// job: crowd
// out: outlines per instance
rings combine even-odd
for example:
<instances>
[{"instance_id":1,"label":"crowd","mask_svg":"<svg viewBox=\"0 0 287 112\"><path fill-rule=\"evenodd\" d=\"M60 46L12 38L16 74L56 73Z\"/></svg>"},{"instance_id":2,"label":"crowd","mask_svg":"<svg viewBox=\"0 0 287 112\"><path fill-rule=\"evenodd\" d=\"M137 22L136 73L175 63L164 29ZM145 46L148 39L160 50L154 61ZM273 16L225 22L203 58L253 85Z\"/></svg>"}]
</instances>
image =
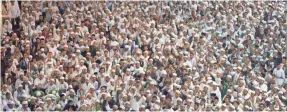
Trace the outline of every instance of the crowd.
<instances>
[{"instance_id":1,"label":"crowd","mask_svg":"<svg viewBox=\"0 0 287 112\"><path fill-rule=\"evenodd\" d=\"M8 15L8 18L3 18L1 37L1 105L4 111L135 111L287 111L287 82L286 78L287 68L286 54L287 18L287 2L271 1L175 1L140 1L136 2L102 1L10 1L2 1L2 15Z\"/></svg>"}]
</instances>

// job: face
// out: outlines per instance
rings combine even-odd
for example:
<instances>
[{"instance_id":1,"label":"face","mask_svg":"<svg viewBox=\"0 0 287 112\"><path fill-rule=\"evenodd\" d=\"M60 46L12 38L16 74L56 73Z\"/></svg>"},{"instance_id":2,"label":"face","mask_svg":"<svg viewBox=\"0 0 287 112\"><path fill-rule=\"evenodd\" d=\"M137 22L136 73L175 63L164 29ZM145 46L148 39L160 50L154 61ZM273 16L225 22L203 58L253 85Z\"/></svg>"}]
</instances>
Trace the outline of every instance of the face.
<instances>
[{"instance_id":1,"label":"face","mask_svg":"<svg viewBox=\"0 0 287 112\"><path fill-rule=\"evenodd\" d=\"M7 83L11 84L12 80L13 79L9 78L7 79Z\"/></svg>"},{"instance_id":2,"label":"face","mask_svg":"<svg viewBox=\"0 0 287 112\"><path fill-rule=\"evenodd\" d=\"M262 104L259 105L259 109L261 112L264 108L264 105Z\"/></svg>"},{"instance_id":3,"label":"face","mask_svg":"<svg viewBox=\"0 0 287 112\"><path fill-rule=\"evenodd\" d=\"M11 94L7 92L6 94L6 98L9 99L10 99L11 95Z\"/></svg>"},{"instance_id":4,"label":"face","mask_svg":"<svg viewBox=\"0 0 287 112\"><path fill-rule=\"evenodd\" d=\"M101 89L101 92L106 92L106 90L103 86Z\"/></svg>"},{"instance_id":5,"label":"face","mask_svg":"<svg viewBox=\"0 0 287 112\"><path fill-rule=\"evenodd\" d=\"M14 104L8 104L9 109L10 108L13 108L14 106Z\"/></svg>"}]
</instances>

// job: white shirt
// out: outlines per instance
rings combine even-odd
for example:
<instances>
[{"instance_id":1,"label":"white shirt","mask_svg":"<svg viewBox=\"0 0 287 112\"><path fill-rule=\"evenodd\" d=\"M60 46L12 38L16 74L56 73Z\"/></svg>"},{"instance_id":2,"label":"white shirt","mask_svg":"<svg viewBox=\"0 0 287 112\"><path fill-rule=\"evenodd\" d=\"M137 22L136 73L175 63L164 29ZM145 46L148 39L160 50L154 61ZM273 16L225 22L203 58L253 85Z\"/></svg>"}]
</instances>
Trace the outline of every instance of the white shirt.
<instances>
[{"instance_id":1,"label":"white shirt","mask_svg":"<svg viewBox=\"0 0 287 112\"><path fill-rule=\"evenodd\" d=\"M108 87L109 86L109 82L107 82L103 79L105 78L101 78L101 87L104 86Z\"/></svg>"},{"instance_id":2,"label":"white shirt","mask_svg":"<svg viewBox=\"0 0 287 112\"><path fill-rule=\"evenodd\" d=\"M192 66L190 67L196 66L196 60L197 59L193 58L189 60Z\"/></svg>"},{"instance_id":3,"label":"white shirt","mask_svg":"<svg viewBox=\"0 0 287 112\"><path fill-rule=\"evenodd\" d=\"M184 62L184 64L185 64L191 68L193 67L193 64L192 64L193 61L194 64L195 59L194 61L193 59L192 62L191 61L186 60L188 61Z\"/></svg>"},{"instance_id":4,"label":"white shirt","mask_svg":"<svg viewBox=\"0 0 287 112\"><path fill-rule=\"evenodd\" d=\"M23 89L22 92L20 92L16 90L13 95L14 96L14 100L18 100L19 97L20 99L21 95L26 94L27 95L26 91Z\"/></svg>"},{"instance_id":5,"label":"white shirt","mask_svg":"<svg viewBox=\"0 0 287 112\"><path fill-rule=\"evenodd\" d=\"M53 90L59 89L58 88L58 86L54 85L56 84L50 85L50 83L47 83L46 88L46 93L48 93L52 91Z\"/></svg>"},{"instance_id":6,"label":"white shirt","mask_svg":"<svg viewBox=\"0 0 287 112\"><path fill-rule=\"evenodd\" d=\"M221 93L218 87L216 88L218 89L214 90L212 89L210 93L215 93L216 95L219 99L219 103L220 103L222 99L221 98Z\"/></svg>"},{"instance_id":7,"label":"white shirt","mask_svg":"<svg viewBox=\"0 0 287 112\"><path fill-rule=\"evenodd\" d=\"M94 87L92 83L88 82L90 83L83 83L82 85L85 92L87 92L90 87Z\"/></svg>"},{"instance_id":8,"label":"white shirt","mask_svg":"<svg viewBox=\"0 0 287 112\"><path fill-rule=\"evenodd\" d=\"M285 74L283 69L282 68L278 69L280 70L274 69L273 74L277 77L275 78L280 78L285 79Z\"/></svg>"},{"instance_id":9,"label":"white shirt","mask_svg":"<svg viewBox=\"0 0 287 112\"><path fill-rule=\"evenodd\" d=\"M143 101L142 97L139 101L135 101L137 100L133 97L131 101L131 108L134 110L138 111Z\"/></svg>"},{"instance_id":10,"label":"white shirt","mask_svg":"<svg viewBox=\"0 0 287 112\"><path fill-rule=\"evenodd\" d=\"M10 33L13 32L12 28L12 23L11 25L10 21L8 21L8 25L7 26L5 22L3 25L3 33L8 32Z\"/></svg>"},{"instance_id":11,"label":"white shirt","mask_svg":"<svg viewBox=\"0 0 287 112\"><path fill-rule=\"evenodd\" d=\"M53 47L49 46L49 51L51 51L53 55L53 56L57 56L58 55L58 51L56 46Z\"/></svg>"},{"instance_id":12,"label":"white shirt","mask_svg":"<svg viewBox=\"0 0 287 112\"><path fill-rule=\"evenodd\" d=\"M15 83L15 88L18 88L19 85L23 83L23 81L19 79L17 79Z\"/></svg>"},{"instance_id":13,"label":"white shirt","mask_svg":"<svg viewBox=\"0 0 287 112\"><path fill-rule=\"evenodd\" d=\"M58 82L60 83L57 83L58 88L61 90L62 89L66 90L68 87L68 83L66 82L62 82L64 83Z\"/></svg>"},{"instance_id":14,"label":"white shirt","mask_svg":"<svg viewBox=\"0 0 287 112\"><path fill-rule=\"evenodd\" d=\"M16 1L18 0L14 1L14 5L9 8L8 13L11 18L16 18L20 16L20 11L18 3L18 1ZM13 23L12 22L12 24L13 24Z\"/></svg>"},{"instance_id":15,"label":"white shirt","mask_svg":"<svg viewBox=\"0 0 287 112\"><path fill-rule=\"evenodd\" d=\"M49 78L51 74L54 69L53 68L53 67L49 68L45 68L45 70L44 70L46 75L47 75Z\"/></svg>"},{"instance_id":16,"label":"white shirt","mask_svg":"<svg viewBox=\"0 0 287 112\"><path fill-rule=\"evenodd\" d=\"M266 91L267 93L268 89L268 88L266 84L265 83L260 85L260 89L263 91Z\"/></svg>"},{"instance_id":17,"label":"white shirt","mask_svg":"<svg viewBox=\"0 0 287 112\"><path fill-rule=\"evenodd\" d=\"M46 78L43 78L42 80L38 78L37 77L34 81L34 84L40 86L40 88L44 88L44 84L45 85L47 81L46 82Z\"/></svg>"}]
</instances>

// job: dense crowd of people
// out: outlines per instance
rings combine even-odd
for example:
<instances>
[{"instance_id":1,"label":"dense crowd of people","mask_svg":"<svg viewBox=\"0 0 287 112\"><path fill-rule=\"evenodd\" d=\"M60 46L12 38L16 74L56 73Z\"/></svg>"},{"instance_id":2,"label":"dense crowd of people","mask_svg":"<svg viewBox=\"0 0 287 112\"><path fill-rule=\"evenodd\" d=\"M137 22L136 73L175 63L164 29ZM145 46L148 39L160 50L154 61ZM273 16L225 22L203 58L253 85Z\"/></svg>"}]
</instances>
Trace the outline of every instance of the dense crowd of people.
<instances>
[{"instance_id":1,"label":"dense crowd of people","mask_svg":"<svg viewBox=\"0 0 287 112\"><path fill-rule=\"evenodd\" d=\"M1 35L1 100L3 111L135 111L287 111L287 82L286 78L287 68L286 54L287 18L287 2L271 1L175 1L140 1L136 2L102 1L2 1L2 15L7 15L3 20Z\"/></svg>"}]
</instances>

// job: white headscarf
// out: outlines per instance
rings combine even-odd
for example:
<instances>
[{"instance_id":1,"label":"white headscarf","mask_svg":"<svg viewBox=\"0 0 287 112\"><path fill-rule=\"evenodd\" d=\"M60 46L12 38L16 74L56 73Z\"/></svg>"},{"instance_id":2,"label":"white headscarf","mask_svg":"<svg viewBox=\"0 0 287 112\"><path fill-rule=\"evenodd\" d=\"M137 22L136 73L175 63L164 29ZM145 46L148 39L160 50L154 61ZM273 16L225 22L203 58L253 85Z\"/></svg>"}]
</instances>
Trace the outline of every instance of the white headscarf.
<instances>
[{"instance_id":1,"label":"white headscarf","mask_svg":"<svg viewBox=\"0 0 287 112\"><path fill-rule=\"evenodd\" d=\"M8 20L7 19L3 25L3 33L8 32L9 33L13 32L12 27L12 25L10 21Z\"/></svg>"}]
</instances>

